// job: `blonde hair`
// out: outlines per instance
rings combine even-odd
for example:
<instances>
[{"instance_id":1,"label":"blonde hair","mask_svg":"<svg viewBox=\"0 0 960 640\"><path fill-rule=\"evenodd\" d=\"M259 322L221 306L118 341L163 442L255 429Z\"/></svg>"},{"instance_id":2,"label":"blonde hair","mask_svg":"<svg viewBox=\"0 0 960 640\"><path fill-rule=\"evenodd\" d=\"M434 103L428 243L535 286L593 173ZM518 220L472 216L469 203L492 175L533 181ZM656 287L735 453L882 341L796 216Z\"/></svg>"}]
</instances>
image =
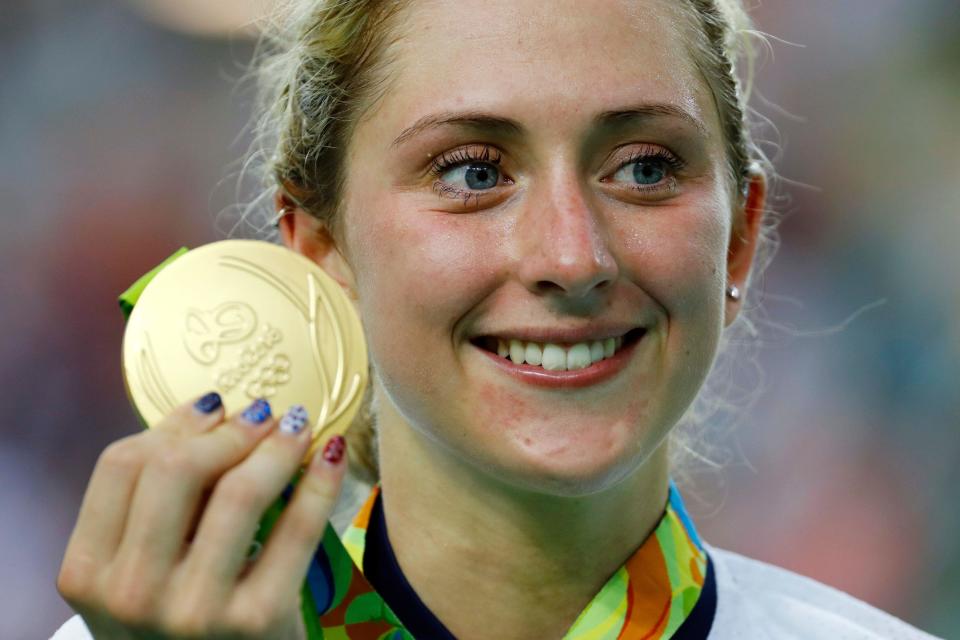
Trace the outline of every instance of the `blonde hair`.
<instances>
[{"instance_id":1,"label":"blonde hair","mask_svg":"<svg viewBox=\"0 0 960 640\"><path fill-rule=\"evenodd\" d=\"M336 237L341 237L338 224L345 174L345 153L355 125L389 88L390 45L400 36L397 16L409 0L290 0L281 7L266 26L255 64L259 93L256 149L248 161L256 164L265 180L265 190L244 215L250 217L259 202L269 202L274 191L279 187L326 226ZM693 60L712 92L725 138L730 181L734 193L742 194L755 162L769 168L763 154L753 142L747 120L747 94L752 81L752 24L740 0L686 0L669 6L679 7L691 21L696 36L688 44ZM375 422L369 398L347 434L352 472L368 482L378 479ZM723 406L716 395L701 393L683 423L703 424L707 416ZM687 453L703 459L690 444L691 434L681 436L676 428L671 438L671 463L676 470ZM767 251L758 258L763 267L772 254L773 238L766 237ZM752 325L747 321L739 323L752 333ZM764 235L772 234L772 225L768 225Z\"/></svg>"}]
</instances>

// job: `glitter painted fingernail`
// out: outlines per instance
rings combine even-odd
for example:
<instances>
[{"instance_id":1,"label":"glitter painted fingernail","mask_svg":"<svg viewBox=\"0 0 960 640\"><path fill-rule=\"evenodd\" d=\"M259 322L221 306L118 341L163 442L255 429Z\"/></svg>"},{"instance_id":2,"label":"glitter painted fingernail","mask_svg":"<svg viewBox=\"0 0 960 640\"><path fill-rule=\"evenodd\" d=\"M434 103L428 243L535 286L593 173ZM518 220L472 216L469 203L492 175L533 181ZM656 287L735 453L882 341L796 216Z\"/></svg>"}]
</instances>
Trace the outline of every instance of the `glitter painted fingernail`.
<instances>
[{"instance_id":1,"label":"glitter painted fingernail","mask_svg":"<svg viewBox=\"0 0 960 640\"><path fill-rule=\"evenodd\" d=\"M298 404L290 407L287 412L283 417L279 425L279 431L284 434L293 435L299 434L307 424L308 420L308 412L304 406Z\"/></svg>"},{"instance_id":2,"label":"glitter painted fingernail","mask_svg":"<svg viewBox=\"0 0 960 640\"><path fill-rule=\"evenodd\" d=\"M337 464L343 457L346 446L346 441L342 435L334 435L326 444L322 454L324 459L331 464Z\"/></svg>"},{"instance_id":3,"label":"glitter painted fingernail","mask_svg":"<svg viewBox=\"0 0 960 640\"><path fill-rule=\"evenodd\" d=\"M216 392L210 392L197 400L194 405L194 408L201 413L206 414L210 414L222 406L222 397Z\"/></svg>"},{"instance_id":4,"label":"glitter painted fingernail","mask_svg":"<svg viewBox=\"0 0 960 640\"><path fill-rule=\"evenodd\" d=\"M241 417L249 423L256 425L263 424L271 415L271 408L268 402L263 399L257 399L246 409L242 412Z\"/></svg>"}]
</instances>

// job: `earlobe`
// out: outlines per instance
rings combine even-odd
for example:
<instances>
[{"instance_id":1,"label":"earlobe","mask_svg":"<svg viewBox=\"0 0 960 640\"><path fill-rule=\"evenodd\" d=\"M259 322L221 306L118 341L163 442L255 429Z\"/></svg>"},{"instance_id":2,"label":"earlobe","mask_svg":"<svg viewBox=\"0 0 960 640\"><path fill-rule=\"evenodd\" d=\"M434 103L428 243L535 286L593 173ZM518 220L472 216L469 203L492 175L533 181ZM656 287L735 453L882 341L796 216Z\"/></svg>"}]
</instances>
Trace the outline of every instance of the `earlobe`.
<instances>
[{"instance_id":1,"label":"earlobe","mask_svg":"<svg viewBox=\"0 0 960 640\"><path fill-rule=\"evenodd\" d=\"M727 292L725 325L729 326L736 318L740 310L741 300L746 288L746 284L759 241L766 201L767 185L766 174L757 166L751 168L746 179L745 192L739 201L741 209L735 213L734 220L729 240L727 256L727 279L726 288Z\"/></svg>"},{"instance_id":2,"label":"earlobe","mask_svg":"<svg viewBox=\"0 0 960 640\"><path fill-rule=\"evenodd\" d=\"M341 285L351 299L357 300L355 282L352 270L340 250L330 230L314 216L306 212L282 191L278 190L275 200L275 204L278 216L277 225L281 240L286 247L303 255L320 266L323 270Z\"/></svg>"}]
</instances>

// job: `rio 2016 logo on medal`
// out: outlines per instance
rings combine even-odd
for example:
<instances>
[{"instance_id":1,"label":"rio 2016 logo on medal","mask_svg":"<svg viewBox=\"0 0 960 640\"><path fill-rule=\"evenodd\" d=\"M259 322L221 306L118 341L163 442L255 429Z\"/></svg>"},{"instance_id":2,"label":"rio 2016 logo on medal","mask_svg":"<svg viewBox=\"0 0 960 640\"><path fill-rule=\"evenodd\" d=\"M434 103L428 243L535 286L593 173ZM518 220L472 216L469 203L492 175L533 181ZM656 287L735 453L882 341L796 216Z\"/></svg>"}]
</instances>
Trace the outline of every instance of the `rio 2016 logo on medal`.
<instances>
[{"instance_id":1,"label":"rio 2016 logo on medal","mask_svg":"<svg viewBox=\"0 0 960 640\"><path fill-rule=\"evenodd\" d=\"M323 439L346 430L359 408L367 382L367 351L359 318L344 290L314 263L293 251L267 242L248 240L225 240L191 250L162 269L144 289L130 315L123 338L123 369L129 396L144 422L152 427L178 405L211 389L222 395L228 415L241 411L256 398L266 398L278 413L295 402L305 405L313 422L313 443L308 458Z\"/></svg>"}]
</instances>

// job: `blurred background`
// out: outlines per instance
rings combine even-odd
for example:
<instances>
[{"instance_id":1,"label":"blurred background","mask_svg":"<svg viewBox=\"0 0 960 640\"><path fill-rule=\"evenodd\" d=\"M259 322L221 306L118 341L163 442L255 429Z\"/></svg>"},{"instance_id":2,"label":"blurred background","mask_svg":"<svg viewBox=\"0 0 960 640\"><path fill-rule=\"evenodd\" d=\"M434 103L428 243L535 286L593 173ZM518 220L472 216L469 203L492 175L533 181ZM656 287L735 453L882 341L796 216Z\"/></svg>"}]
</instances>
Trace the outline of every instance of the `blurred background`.
<instances>
[{"instance_id":1,"label":"blurred background","mask_svg":"<svg viewBox=\"0 0 960 640\"><path fill-rule=\"evenodd\" d=\"M761 133L784 179L774 206L783 217L781 250L763 280L762 399L724 437L724 470L700 473L685 494L703 536L714 544L781 565L829 583L942 637L960 638L960 321L960 66L960 4L955 0L766 0L752 12L760 29L792 44L773 41L758 76L754 107L777 126ZM230 207L248 196L236 194L236 171L249 142L250 93L236 85L254 48L247 26L263 1L213 0L5 0L0 6L0 194L5 203L0 241L0 319L6 339L0 342L0 385L5 419L0 438L0 639L47 638L71 613L54 589L55 576L96 456L108 442L139 429L124 392L119 363L122 321L115 297L135 279L178 248L220 239L231 229Z\"/></svg>"}]
</instances>

